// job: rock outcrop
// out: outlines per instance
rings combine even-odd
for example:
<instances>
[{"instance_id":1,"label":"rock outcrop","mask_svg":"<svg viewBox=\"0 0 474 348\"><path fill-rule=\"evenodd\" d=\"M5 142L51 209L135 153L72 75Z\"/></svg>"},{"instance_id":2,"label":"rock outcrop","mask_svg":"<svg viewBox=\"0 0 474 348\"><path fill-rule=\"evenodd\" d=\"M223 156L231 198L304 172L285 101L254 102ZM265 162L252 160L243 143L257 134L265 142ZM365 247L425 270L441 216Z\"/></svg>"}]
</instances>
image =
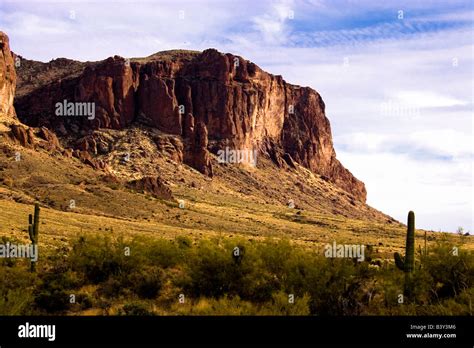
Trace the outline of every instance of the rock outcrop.
<instances>
[{"instance_id":1,"label":"rock outcrop","mask_svg":"<svg viewBox=\"0 0 474 348\"><path fill-rule=\"evenodd\" d=\"M146 176L139 179L133 180L128 182L126 186L131 189L133 189L142 193L147 193L157 198L166 199L164 200L169 200L173 199L172 193L168 186L164 183L162 181L159 177L154 177Z\"/></svg>"},{"instance_id":2,"label":"rock outcrop","mask_svg":"<svg viewBox=\"0 0 474 348\"><path fill-rule=\"evenodd\" d=\"M136 121L155 128L164 133L182 137L184 146L183 161L206 175L212 176L211 154L227 147L238 150L258 151L259 156L268 156L278 165L293 167L299 164L324 177L359 200L365 202L366 192L364 184L356 178L338 161L333 147L330 124L325 114L325 106L321 97L314 89L287 84L281 76L271 75L252 63L232 54L223 54L212 48L201 53L172 51L142 59L128 60L116 56L97 63L87 63L82 72L57 80L42 85L30 93L22 93L15 103L17 114L22 121L31 126L42 126L80 138L100 128L124 129ZM94 103L95 113L94 118L79 116L56 116L56 103L66 101L80 103ZM94 146L87 141L80 146L83 151Z\"/></svg>"},{"instance_id":3,"label":"rock outcrop","mask_svg":"<svg viewBox=\"0 0 474 348\"><path fill-rule=\"evenodd\" d=\"M16 124L12 124L10 127L10 134L9 134L11 139L16 142L20 145L27 148L33 148L36 144L34 133L32 128L21 126L23 125Z\"/></svg>"},{"instance_id":4,"label":"rock outcrop","mask_svg":"<svg viewBox=\"0 0 474 348\"><path fill-rule=\"evenodd\" d=\"M190 140L189 147L185 153L184 162L207 176L212 177L213 175L213 171L208 149L208 133L206 125L202 122L198 122L197 126L193 127L193 130L190 136Z\"/></svg>"},{"instance_id":5,"label":"rock outcrop","mask_svg":"<svg viewBox=\"0 0 474 348\"><path fill-rule=\"evenodd\" d=\"M61 146L57 137L55 133L51 132L48 128L44 127L41 127L39 131L39 132L38 136L44 140L47 147L50 151L61 149Z\"/></svg>"},{"instance_id":6,"label":"rock outcrop","mask_svg":"<svg viewBox=\"0 0 474 348\"><path fill-rule=\"evenodd\" d=\"M15 93L16 81L16 73L14 63L14 58L10 50L9 43L9 39L6 34L0 31L0 116L15 117L15 110L13 106Z\"/></svg>"}]
</instances>

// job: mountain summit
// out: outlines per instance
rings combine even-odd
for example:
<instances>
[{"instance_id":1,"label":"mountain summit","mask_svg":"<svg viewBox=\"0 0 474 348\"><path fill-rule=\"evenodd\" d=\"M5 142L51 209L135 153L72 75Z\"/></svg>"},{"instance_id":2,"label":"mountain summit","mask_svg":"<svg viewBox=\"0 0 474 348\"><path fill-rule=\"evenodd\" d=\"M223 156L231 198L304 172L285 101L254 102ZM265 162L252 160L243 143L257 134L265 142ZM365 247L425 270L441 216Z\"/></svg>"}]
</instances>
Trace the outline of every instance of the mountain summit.
<instances>
[{"instance_id":1,"label":"mountain summit","mask_svg":"<svg viewBox=\"0 0 474 348\"><path fill-rule=\"evenodd\" d=\"M264 71L255 64L235 55L221 53L214 49L208 49L201 53L192 51L167 51L158 53L146 58L127 59L117 56L98 62L84 63L63 59L57 59L45 64L21 59L22 64L18 71L18 94L15 105L19 119L28 125L36 127L44 126L63 136L70 135L77 137L87 134L82 143L92 144L103 141L94 131L101 129L122 130L135 124L140 123L177 137L176 156L205 175L212 175L212 162L209 156L227 148L239 150L257 151L258 155L269 157L279 166L295 162L317 174L354 196L358 201L366 202L366 192L364 184L356 178L338 161L333 147L330 124L325 114L325 105L320 95L314 89L289 84L280 76L275 76ZM84 117L56 117L56 103L64 101L75 103L95 103L95 119ZM83 145L87 149L95 146Z\"/></svg>"}]
</instances>

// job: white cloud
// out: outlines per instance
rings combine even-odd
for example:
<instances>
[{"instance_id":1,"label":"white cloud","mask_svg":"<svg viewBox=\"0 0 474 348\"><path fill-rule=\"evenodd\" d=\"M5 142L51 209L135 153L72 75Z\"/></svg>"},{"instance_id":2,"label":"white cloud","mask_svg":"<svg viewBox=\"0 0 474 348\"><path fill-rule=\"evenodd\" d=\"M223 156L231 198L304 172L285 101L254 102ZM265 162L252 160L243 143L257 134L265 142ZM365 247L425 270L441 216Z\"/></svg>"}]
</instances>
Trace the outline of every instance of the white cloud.
<instances>
[{"instance_id":1,"label":"white cloud","mask_svg":"<svg viewBox=\"0 0 474 348\"><path fill-rule=\"evenodd\" d=\"M474 157L473 140L471 132L463 132L450 129L434 129L409 132L404 132L396 129L396 133L392 132L381 132L377 133L369 132L359 132L347 133L334 137L334 142L337 147L348 153L362 154L391 153L403 153L416 158L424 157L427 159L437 158L442 161L453 160L468 160ZM449 164L442 163L444 166ZM421 152L421 156L417 153Z\"/></svg>"},{"instance_id":2,"label":"white cloud","mask_svg":"<svg viewBox=\"0 0 474 348\"><path fill-rule=\"evenodd\" d=\"M399 103L402 103L408 105L413 105L419 107L445 107L462 105L466 105L470 102L457 99L445 94L441 94L435 93L428 91L407 91L398 91L394 97Z\"/></svg>"},{"instance_id":3,"label":"white cloud","mask_svg":"<svg viewBox=\"0 0 474 348\"><path fill-rule=\"evenodd\" d=\"M270 7L266 13L252 17L253 27L261 36L265 44L281 44L286 43L289 29L286 22L294 18L294 10L292 5L292 1L286 0L288 1L282 1L276 2Z\"/></svg>"},{"instance_id":4,"label":"white cloud","mask_svg":"<svg viewBox=\"0 0 474 348\"><path fill-rule=\"evenodd\" d=\"M409 210L415 210L418 228L447 231L455 231L458 226L462 226L467 230L474 231L472 216L473 211L472 172L472 161L452 162L448 164L438 161L425 161L421 162L403 154L383 153L358 154L353 152L338 151L338 157L355 175L364 178L368 193L368 200L369 204L401 221L406 223L406 216Z\"/></svg>"}]
</instances>

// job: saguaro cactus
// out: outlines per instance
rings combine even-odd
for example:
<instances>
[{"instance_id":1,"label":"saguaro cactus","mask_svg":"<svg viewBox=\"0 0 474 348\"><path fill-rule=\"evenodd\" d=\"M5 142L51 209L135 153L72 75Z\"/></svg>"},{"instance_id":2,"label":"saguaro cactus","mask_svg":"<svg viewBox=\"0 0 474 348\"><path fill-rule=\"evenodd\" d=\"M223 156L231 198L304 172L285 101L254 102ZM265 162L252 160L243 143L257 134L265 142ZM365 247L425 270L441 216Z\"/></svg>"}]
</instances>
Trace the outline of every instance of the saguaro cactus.
<instances>
[{"instance_id":1,"label":"saguaro cactus","mask_svg":"<svg viewBox=\"0 0 474 348\"><path fill-rule=\"evenodd\" d=\"M407 233L406 242L405 257L403 257L398 253L394 253L395 262L397 267L405 272L409 273L414 270L414 262L415 246L414 242L415 236L414 228L415 224L415 219L414 212L410 211L408 215Z\"/></svg>"},{"instance_id":2,"label":"saguaro cactus","mask_svg":"<svg viewBox=\"0 0 474 348\"><path fill-rule=\"evenodd\" d=\"M415 216L413 211L410 211L408 215L407 230L406 243L405 254L405 258L396 252L394 256L396 266L406 274L405 279L405 293L410 293L411 287L411 274L414 270L415 256Z\"/></svg>"},{"instance_id":3,"label":"saguaro cactus","mask_svg":"<svg viewBox=\"0 0 474 348\"><path fill-rule=\"evenodd\" d=\"M33 245L33 248L36 248L38 243L39 229L39 220L40 210L39 203L35 203L34 218L33 218L32 214L29 214L29 222L28 231L30 239ZM32 260L31 263L31 272L35 272L36 270L36 262Z\"/></svg>"}]
</instances>

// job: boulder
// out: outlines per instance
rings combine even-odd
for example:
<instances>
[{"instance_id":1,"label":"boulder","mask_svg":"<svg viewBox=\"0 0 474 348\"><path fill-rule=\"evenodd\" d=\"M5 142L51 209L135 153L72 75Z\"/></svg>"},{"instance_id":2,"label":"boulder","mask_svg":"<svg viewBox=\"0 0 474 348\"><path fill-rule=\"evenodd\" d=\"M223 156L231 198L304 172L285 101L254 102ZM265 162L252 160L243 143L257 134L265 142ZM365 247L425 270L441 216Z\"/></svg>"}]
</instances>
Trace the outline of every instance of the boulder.
<instances>
[{"instance_id":1,"label":"boulder","mask_svg":"<svg viewBox=\"0 0 474 348\"><path fill-rule=\"evenodd\" d=\"M139 179L130 181L125 185L129 188L138 191L142 193L147 193L157 198L168 200L174 199L172 193L168 186L164 183L162 181L159 177L146 176Z\"/></svg>"}]
</instances>

